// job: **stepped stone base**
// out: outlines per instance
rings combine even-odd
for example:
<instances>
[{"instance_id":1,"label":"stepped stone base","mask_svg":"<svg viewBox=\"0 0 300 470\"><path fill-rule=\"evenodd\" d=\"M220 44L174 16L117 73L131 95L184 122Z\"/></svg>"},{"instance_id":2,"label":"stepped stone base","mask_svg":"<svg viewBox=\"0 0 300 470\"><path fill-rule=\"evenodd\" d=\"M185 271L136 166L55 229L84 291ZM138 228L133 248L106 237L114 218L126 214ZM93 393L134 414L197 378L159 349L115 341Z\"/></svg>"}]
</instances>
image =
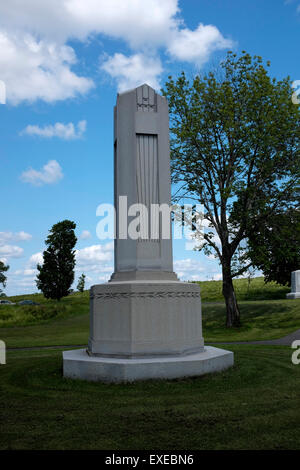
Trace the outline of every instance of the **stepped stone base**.
<instances>
[{"instance_id":1,"label":"stepped stone base","mask_svg":"<svg viewBox=\"0 0 300 470\"><path fill-rule=\"evenodd\" d=\"M203 347L200 289L198 284L167 280L149 281L114 282L93 286L90 292L90 336L87 350L83 349L63 352L64 377L68 377L93 381L114 382L126 382L149 379L170 379L189 376L196 376L222 370L233 365L233 353L212 347Z\"/></svg>"},{"instance_id":2,"label":"stepped stone base","mask_svg":"<svg viewBox=\"0 0 300 470\"><path fill-rule=\"evenodd\" d=\"M202 352L174 357L157 357L133 359L115 358L90 356L85 349L67 351L63 352L63 375L68 378L111 383L130 382L149 379L171 379L195 376L199 376L210 373L221 371L234 365L234 356L232 352L217 348L206 346Z\"/></svg>"}]
</instances>

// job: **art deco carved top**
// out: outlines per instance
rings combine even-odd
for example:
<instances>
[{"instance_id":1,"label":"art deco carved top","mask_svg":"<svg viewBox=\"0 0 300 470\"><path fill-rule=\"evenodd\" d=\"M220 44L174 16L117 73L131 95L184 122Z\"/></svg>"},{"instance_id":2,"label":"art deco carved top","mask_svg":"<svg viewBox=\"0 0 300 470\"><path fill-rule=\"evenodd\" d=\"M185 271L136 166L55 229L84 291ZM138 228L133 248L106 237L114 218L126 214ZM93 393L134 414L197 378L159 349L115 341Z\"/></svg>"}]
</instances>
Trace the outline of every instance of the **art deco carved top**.
<instances>
[{"instance_id":1,"label":"art deco carved top","mask_svg":"<svg viewBox=\"0 0 300 470\"><path fill-rule=\"evenodd\" d=\"M146 84L144 84L136 89L137 105L137 111L153 112L157 112L157 102L156 95L155 91Z\"/></svg>"}]
</instances>

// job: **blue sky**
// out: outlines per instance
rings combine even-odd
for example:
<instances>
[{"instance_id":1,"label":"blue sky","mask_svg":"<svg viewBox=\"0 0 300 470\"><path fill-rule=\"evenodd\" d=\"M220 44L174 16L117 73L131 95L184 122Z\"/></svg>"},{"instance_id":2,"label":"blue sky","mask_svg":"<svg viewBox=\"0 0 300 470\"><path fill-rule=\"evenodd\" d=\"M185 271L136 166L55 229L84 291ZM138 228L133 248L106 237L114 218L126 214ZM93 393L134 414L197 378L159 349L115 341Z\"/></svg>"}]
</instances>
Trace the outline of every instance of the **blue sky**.
<instances>
[{"instance_id":1,"label":"blue sky","mask_svg":"<svg viewBox=\"0 0 300 470\"><path fill-rule=\"evenodd\" d=\"M280 79L289 74L293 81L300 79L299 62L300 0L108 0L11 0L0 4L0 80L6 84L6 104L0 104L0 125L1 141L0 152L2 197L0 227L0 258L10 265L6 291L9 295L35 292L36 263L40 260L48 230L58 221L67 218L76 221L78 235L76 278L83 272L87 275L88 285L105 281L113 270L113 254L111 240L101 241L96 236L97 217L96 209L99 204L113 202L113 109L118 91L137 86L145 82L158 89L163 85L169 74L176 75L185 70L192 75L216 66L229 49L239 52L245 50L271 61L270 73ZM186 249L184 241L174 241L174 267L181 279L220 279L220 268L216 260Z\"/></svg>"}]
</instances>

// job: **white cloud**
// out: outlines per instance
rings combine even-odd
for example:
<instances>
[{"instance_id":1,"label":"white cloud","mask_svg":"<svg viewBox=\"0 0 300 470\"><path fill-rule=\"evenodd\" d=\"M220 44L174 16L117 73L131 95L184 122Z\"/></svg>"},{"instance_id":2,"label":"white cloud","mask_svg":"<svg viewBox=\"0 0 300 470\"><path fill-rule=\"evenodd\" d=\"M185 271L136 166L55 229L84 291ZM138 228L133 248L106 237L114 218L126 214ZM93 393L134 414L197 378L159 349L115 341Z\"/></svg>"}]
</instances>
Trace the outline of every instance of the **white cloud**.
<instances>
[{"instance_id":1,"label":"white cloud","mask_svg":"<svg viewBox=\"0 0 300 470\"><path fill-rule=\"evenodd\" d=\"M201 263L194 259L189 258L185 259L179 260L174 261L174 268L176 272L184 273L197 272L201 273L204 269L201 265Z\"/></svg>"},{"instance_id":2,"label":"white cloud","mask_svg":"<svg viewBox=\"0 0 300 470\"><path fill-rule=\"evenodd\" d=\"M147 46L151 48L161 45L166 41L170 30L178 25L174 17L178 11L177 0L147 0L143 3L139 0L84 0L31 0L12 0L8 3L0 2L0 76L6 85L8 101L16 105L24 100L33 101L40 99L49 102L71 98L79 94L85 94L95 85L91 79L77 75L72 69L77 59L73 48L65 44L71 39L85 40L96 34L102 34L112 38L125 40L132 48Z\"/></svg>"},{"instance_id":3,"label":"white cloud","mask_svg":"<svg viewBox=\"0 0 300 470\"><path fill-rule=\"evenodd\" d=\"M113 257L113 243L108 243L104 245L94 245L84 248L80 250L76 250L76 265L75 270L78 274L83 272L88 275L90 275L90 281L89 285L94 283L98 283L101 281L105 282L110 276L113 271L113 267L111 264Z\"/></svg>"},{"instance_id":4,"label":"white cloud","mask_svg":"<svg viewBox=\"0 0 300 470\"><path fill-rule=\"evenodd\" d=\"M32 235L23 231L19 232L15 234L15 239L21 241L28 241L32 239Z\"/></svg>"},{"instance_id":5,"label":"white cloud","mask_svg":"<svg viewBox=\"0 0 300 470\"><path fill-rule=\"evenodd\" d=\"M218 28L212 25L205 25L200 23L197 29L193 31L186 28L174 31L168 46L169 53L176 59L182 61L186 61L195 63L198 65L203 65L209 58L213 51L231 48L234 45L232 41L223 37Z\"/></svg>"},{"instance_id":6,"label":"white cloud","mask_svg":"<svg viewBox=\"0 0 300 470\"><path fill-rule=\"evenodd\" d=\"M148 57L143 54L135 54L128 57L120 53L117 53L110 57L101 65L101 69L108 73L111 77L116 79L119 91L124 91L138 86L144 83L146 83L155 89L159 89L160 85L158 79L163 70L161 64L160 59L156 57Z\"/></svg>"},{"instance_id":7,"label":"white cloud","mask_svg":"<svg viewBox=\"0 0 300 470\"><path fill-rule=\"evenodd\" d=\"M91 233L87 230L83 230L80 236L80 239L85 240L91 238Z\"/></svg>"},{"instance_id":8,"label":"white cloud","mask_svg":"<svg viewBox=\"0 0 300 470\"><path fill-rule=\"evenodd\" d=\"M43 264L43 256L42 252L40 252L33 254L29 259L29 264L28 262L29 267L36 267L37 264Z\"/></svg>"},{"instance_id":9,"label":"white cloud","mask_svg":"<svg viewBox=\"0 0 300 470\"><path fill-rule=\"evenodd\" d=\"M8 241L26 241L31 240L32 236L32 235L23 231L21 231L16 233L10 232L0 232L0 244L4 243Z\"/></svg>"},{"instance_id":10,"label":"white cloud","mask_svg":"<svg viewBox=\"0 0 300 470\"><path fill-rule=\"evenodd\" d=\"M71 140L78 139L82 137L86 130L86 120L81 120L75 126L72 122L65 124L58 122L53 125L49 125L42 127L35 125L28 125L20 134L34 135L45 138L50 138L57 137L66 140Z\"/></svg>"},{"instance_id":11,"label":"white cloud","mask_svg":"<svg viewBox=\"0 0 300 470\"><path fill-rule=\"evenodd\" d=\"M34 292L37 290L35 281L37 273L37 264L43 264L43 256L41 251L30 256L29 260L26 263L24 268L18 269L12 273L8 273L8 284L9 290L14 294L19 292L21 294L28 292Z\"/></svg>"},{"instance_id":12,"label":"white cloud","mask_svg":"<svg viewBox=\"0 0 300 470\"><path fill-rule=\"evenodd\" d=\"M33 101L39 99L49 102L71 98L79 94L85 94L95 85L91 79L76 74L72 69L77 60L74 49L67 44L68 40L77 39L83 41L92 40L95 35L101 34L107 37L125 41L133 51L132 55L115 54L107 59L102 68L116 79L120 90L147 82L157 89L162 68L157 54L161 47L176 60L194 62L199 65L203 64L214 50L232 47L232 41L225 38L215 26L201 24L193 31L187 28L181 18L177 0L93 0L26 0L11 0L0 4L0 77L6 83L8 101L17 104L24 100Z\"/></svg>"},{"instance_id":13,"label":"white cloud","mask_svg":"<svg viewBox=\"0 0 300 470\"><path fill-rule=\"evenodd\" d=\"M0 246L0 256L6 258L18 258L22 256L24 251L23 248L13 245L7 245L9 244Z\"/></svg>"},{"instance_id":14,"label":"white cloud","mask_svg":"<svg viewBox=\"0 0 300 470\"><path fill-rule=\"evenodd\" d=\"M199 260L190 258L178 260L174 261L174 270L177 274L180 279L184 281L194 281L217 280L222 279L222 275L220 271L220 267L216 261L213 263L210 259L207 263L207 258L203 253L199 253Z\"/></svg>"},{"instance_id":15,"label":"white cloud","mask_svg":"<svg viewBox=\"0 0 300 470\"><path fill-rule=\"evenodd\" d=\"M63 178L62 169L56 160L50 160L47 164L43 166L42 170L38 171L31 168L28 170L22 173L21 177L21 181L29 183L36 186L40 186L44 184L53 184L57 182Z\"/></svg>"},{"instance_id":16,"label":"white cloud","mask_svg":"<svg viewBox=\"0 0 300 470\"><path fill-rule=\"evenodd\" d=\"M101 245L103 246L103 249L105 252L110 251L108 252L113 252L114 250L114 241L107 243L105 245Z\"/></svg>"},{"instance_id":17,"label":"white cloud","mask_svg":"<svg viewBox=\"0 0 300 470\"><path fill-rule=\"evenodd\" d=\"M83 273L81 272L87 273L87 272L91 274L94 273L98 274L101 273L109 273L106 275L111 275L114 270L113 266L106 263L108 262L105 261L100 264L98 261L97 264L79 264L75 267L75 271L79 273Z\"/></svg>"},{"instance_id":18,"label":"white cloud","mask_svg":"<svg viewBox=\"0 0 300 470\"><path fill-rule=\"evenodd\" d=\"M31 102L39 99L49 102L75 97L78 94L86 94L93 86L92 80L77 75L71 71L71 66L76 63L76 57L74 51L70 46L47 42L44 40L37 40L31 34L24 35L10 34L0 29L0 75L6 86L6 97L8 101L15 105L24 100Z\"/></svg>"},{"instance_id":19,"label":"white cloud","mask_svg":"<svg viewBox=\"0 0 300 470\"><path fill-rule=\"evenodd\" d=\"M88 266L97 265L97 263L101 263L107 261L111 261L112 257L112 248L110 243L106 245L94 245L84 248L80 250L76 250L76 263L80 266Z\"/></svg>"},{"instance_id":20,"label":"white cloud","mask_svg":"<svg viewBox=\"0 0 300 470\"><path fill-rule=\"evenodd\" d=\"M27 268L23 270L16 270L14 274L16 275L20 275L25 276L35 277L36 273L36 269L28 268Z\"/></svg>"},{"instance_id":21,"label":"white cloud","mask_svg":"<svg viewBox=\"0 0 300 470\"><path fill-rule=\"evenodd\" d=\"M93 34L103 34L112 38L123 39L134 47L150 43L162 44L166 39L171 29L177 27L178 21L174 18L178 10L178 0L126 0L70 0L29 0L10 0L10 3L0 2L0 27L3 26L10 31L21 30L25 32L32 32L39 36L43 36L52 41L58 38L61 43L71 38L85 39Z\"/></svg>"},{"instance_id":22,"label":"white cloud","mask_svg":"<svg viewBox=\"0 0 300 470\"><path fill-rule=\"evenodd\" d=\"M92 31L98 32L114 38L119 38L123 39L133 47L152 44L163 44L167 39L170 29L177 27L177 21L174 17L179 10L177 0L120 0L87 0L68 0L68 10L76 22L82 25L82 34L88 35Z\"/></svg>"}]
</instances>

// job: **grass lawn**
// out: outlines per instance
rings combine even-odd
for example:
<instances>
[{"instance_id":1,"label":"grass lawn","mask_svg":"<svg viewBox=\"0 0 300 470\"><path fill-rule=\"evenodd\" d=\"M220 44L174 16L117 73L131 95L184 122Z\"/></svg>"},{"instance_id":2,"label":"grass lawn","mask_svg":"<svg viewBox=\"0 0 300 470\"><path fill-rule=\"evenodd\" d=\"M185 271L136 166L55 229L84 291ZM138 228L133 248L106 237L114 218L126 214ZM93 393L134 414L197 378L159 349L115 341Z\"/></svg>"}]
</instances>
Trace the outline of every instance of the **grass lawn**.
<instances>
[{"instance_id":1,"label":"grass lawn","mask_svg":"<svg viewBox=\"0 0 300 470\"><path fill-rule=\"evenodd\" d=\"M41 294L35 294L23 296L10 297L6 299L16 303L16 305L0 305L0 329L4 327L33 325L55 319L64 319L76 315L87 314L89 311L89 292L86 291L82 293L75 293L62 299L58 302L54 300L48 300ZM25 299L34 301L40 305L29 305L25 306L17 304L20 300L25 300Z\"/></svg>"},{"instance_id":2,"label":"grass lawn","mask_svg":"<svg viewBox=\"0 0 300 470\"><path fill-rule=\"evenodd\" d=\"M237 299L240 301L254 301L284 299L286 298L286 293L291 292L289 287L279 285L274 282L264 283L264 277L255 277L248 281L248 279L234 279L233 282ZM200 281L199 283L201 290L201 297L203 302L213 302L224 301L222 293L222 281Z\"/></svg>"},{"instance_id":3,"label":"grass lawn","mask_svg":"<svg viewBox=\"0 0 300 470\"><path fill-rule=\"evenodd\" d=\"M220 341L246 341L276 339L284 336L300 328L300 299L290 300L283 300L255 301L239 301L242 325L237 329L228 329L224 326L226 310L224 304L220 303L211 303L203 304L202 312L203 316L203 333L204 337L207 342Z\"/></svg>"},{"instance_id":4,"label":"grass lawn","mask_svg":"<svg viewBox=\"0 0 300 470\"><path fill-rule=\"evenodd\" d=\"M62 377L62 351L51 350L33 351L8 351L7 365L0 367L0 449L111 449L118 450L177 449L299 449L300 396L299 392L300 366L291 364L291 349L286 347L246 346L231 345L229 349L235 352L235 367L224 372L201 377L174 381L151 381L122 385L112 385L69 380Z\"/></svg>"},{"instance_id":5,"label":"grass lawn","mask_svg":"<svg viewBox=\"0 0 300 470\"><path fill-rule=\"evenodd\" d=\"M177 449L300 449L300 435L297 431L300 420L300 396L299 391L300 367L291 363L292 349L285 347L231 345L225 347L235 352L235 367L221 373L183 380L142 382L133 384L113 385L70 380L62 378L62 352L55 349L8 351L7 364L0 366L0 449L95 449L118 450ZM241 341L278 338L300 328L300 300L285 300L287 288L264 284L262 278L256 278L248 285L247 280L236 280L236 290L241 311L242 327L231 331L225 328L225 307L218 282L201 283L204 341ZM89 292L72 294L60 302L48 301L41 295L14 297L9 300L34 299L40 306L0 306L0 337L8 347L19 347L87 344L89 332Z\"/></svg>"}]
</instances>

